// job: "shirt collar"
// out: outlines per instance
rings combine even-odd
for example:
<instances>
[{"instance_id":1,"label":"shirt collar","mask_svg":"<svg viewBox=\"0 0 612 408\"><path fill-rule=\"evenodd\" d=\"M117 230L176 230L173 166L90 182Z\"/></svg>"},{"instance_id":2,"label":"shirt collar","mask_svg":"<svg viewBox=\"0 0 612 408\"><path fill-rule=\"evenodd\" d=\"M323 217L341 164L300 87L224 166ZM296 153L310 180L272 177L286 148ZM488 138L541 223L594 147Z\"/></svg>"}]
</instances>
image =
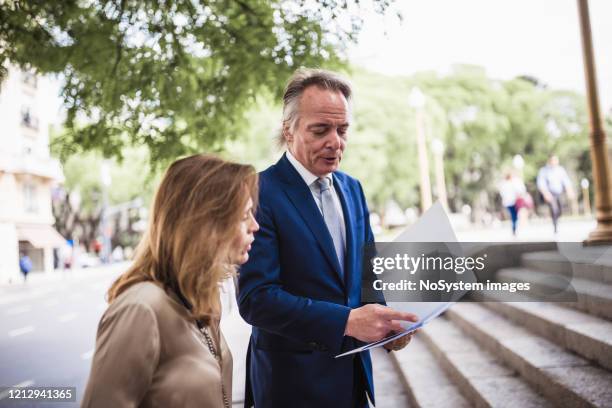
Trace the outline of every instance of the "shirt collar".
<instances>
[{"instance_id":1,"label":"shirt collar","mask_svg":"<svg viewBox=\"0 0 612 408\"><path fill-rule=\"evenodd\" d=\"M287 149L286 154L287 158L300 175L304 181L310 187L319 177L315 175L311 172L299 162L291 152ZM330 172L322 177L324 177L330 180L330 187L333 186L333 178Z\"/></svg>"}]
</instances>

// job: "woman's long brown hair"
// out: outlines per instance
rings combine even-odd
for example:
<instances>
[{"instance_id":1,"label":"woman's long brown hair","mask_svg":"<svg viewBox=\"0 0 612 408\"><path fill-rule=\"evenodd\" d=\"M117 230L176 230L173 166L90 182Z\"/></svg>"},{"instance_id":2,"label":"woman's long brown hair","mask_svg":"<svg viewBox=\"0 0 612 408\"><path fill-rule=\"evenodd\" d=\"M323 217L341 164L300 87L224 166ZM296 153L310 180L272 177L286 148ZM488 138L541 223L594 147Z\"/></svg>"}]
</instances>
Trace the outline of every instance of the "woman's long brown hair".
<instances>
[{"instance_id":1,"label":"woman's long brown hair","mask_svg":"<svg viewBox=\"0 0 612 408\"><path fill-rule=\"evenodd\" d=\"M211 155L195 155L175 161L167 170L156 193L147 231L138 245L133 264L113 284L107 293L109 303L134 284L145 281L153 281L168 290L173 290L190 304L192 317L207 323L220 316L219 285L222 280L236 273L236 267L230 264L230 254L249 196L256 207L258 188L257 174L252 166L228 162Z\"/></svg>"}]
</instances>

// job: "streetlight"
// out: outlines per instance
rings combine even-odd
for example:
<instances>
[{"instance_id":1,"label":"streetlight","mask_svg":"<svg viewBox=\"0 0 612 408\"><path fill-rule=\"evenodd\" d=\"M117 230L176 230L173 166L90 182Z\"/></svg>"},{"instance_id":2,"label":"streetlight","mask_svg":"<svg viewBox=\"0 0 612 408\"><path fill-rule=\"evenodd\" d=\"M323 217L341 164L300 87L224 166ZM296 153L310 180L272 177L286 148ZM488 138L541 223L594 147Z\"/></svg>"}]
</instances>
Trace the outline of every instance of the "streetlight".
<instances>
[{"instance_id":1,"label":"streetlight","mask_svg":"<svg viewBox=\"0 0 612 408\"><path fill-rule=\"evenodd\" d=\"M416 113L416 126L417 146L419 167L421 202L421 211L424 212L432 205L432 197L430 180L429 175L429 165L428 161L424 121L424 114L425 96L418 87L413 87L409 96L409 104L411 108L415 109Z\"/></svg>"},{"instance_id":2,"label":"streetlight","mask_svg":"<svg viewBox=\"0 0 612 408\"><path fill-rule=\"evenodd\" d=\"M434 157L434 162L436 182L436 187L438 199L441 203L444 209L448 212L448 204L446 187L445 183L444 168L443 158L444 154L444 145L442 141L438 138L434 138L431 143L432 150Z\"/></svg>"},{"instance_id":3,"label":"streetlight","mask_svg":"<svg viewBox=\"0 0 612 408\"><path fill-rule=\"evenodd\" d=\"M82 199L80 192L77 188L74 190L69 192L68 198L70 205L71 209L76 213L79 210Z\"/></svg>"},{"instance_id":4,"label":"streetlight","mask_svg":"<svg viewBox=\"0 0 612 408\"><path fill-rule=\"evenodd\" d=\"M512 162L513 166L517 171L519 175L521 180L523 180L524 176L523 170L524 168L525 163L524 159L520 154L516 154L513 158Z\"/></svg>"},{"instance_id":5,"label":"streetlight","mask_svg":"<svg viewBox=\"0 0 612 408\"><path fill-rule=\"evenodd\" d=\"M104 160L101 165L100 172L100 179L102 186L103 205L101 222L102 238L101 258L104 263L109 262L111 251L111 235L110 226L108 222L108 189L112 183L112 179L110 165L108 160Z\"/></svg>"},{"instance_id":6,"label":"streetlight","mask_svg":"<svg viewBox=\"0 0 612 408\"><path fill-rule=\"evenodd\" d=\"M512 162L514 167L518 170L522 170L524 167L525 162L524 161L523 157L519 154L516 154L513 158Z\"/></svg>"},{"instance_id":7,"label":"streetlight","mask_svg":"<svg viewBox=\"0 0 612 408\"><path fill-rule=\"evenodd\" d=\"M582 190L584 209L584 214L587 215L591 215L590 197L589 194L589 180L585 178L583 178L580 183Z\"/></svg>"},{"instance_id":8,"label":"streetlight","mask_svg":"<svg viewBox=\"0 0 612 408\"><path fill-rule=\"evenodd\" d=\"M77 228L79 226L74 223L79 219L78 215L82 199L79 189L75 188L74 190L68 192L68 199L70 210L69 212L73 214L72 221L70 224L66 224L69 236L68 237L70 241L78 246L79 239L78 234L74 232Z\"/></svg>"},{"instance_id":9,"label":"streetlight","mask_svg":"<svg viewBox=\"0 0 612 408\"><path fill-rule=\"evenodd\" d=\"M546 127L547 133L552 137L550 138L556 139L560 138L562 134L562 132L557 123L554 119L550 118L546 123Z\"/></svg>"}]
</instances>

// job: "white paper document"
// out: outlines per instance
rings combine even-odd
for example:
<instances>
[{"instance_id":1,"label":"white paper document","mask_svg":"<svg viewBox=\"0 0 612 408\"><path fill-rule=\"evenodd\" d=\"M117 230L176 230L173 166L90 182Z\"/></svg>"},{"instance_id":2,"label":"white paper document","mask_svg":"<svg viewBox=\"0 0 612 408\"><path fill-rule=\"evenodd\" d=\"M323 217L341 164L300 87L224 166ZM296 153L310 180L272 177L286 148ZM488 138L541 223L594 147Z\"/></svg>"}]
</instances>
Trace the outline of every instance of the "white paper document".
<instances>
[{"instance_id":1,"label":"white paper document","mask_svg":"<svg viewBox=\"0 0 612 408\"><path fill-rule=\"evenodd\" d=\"M437 317L449 308L455 302L435 302L429 303L426 302L422 303L403 303L401 308L396 308L394 309L411 310L411 312L423 317L417 322L412 323L404 322L406 326L402 325L406 331L402 332L352 350L336 356L337 358L364 351L381 346L411 333L423 326ZM416 305L417 307L410 308L411 305ZM424 315L424 313L427 309L428 313Z\"/></svg>"},{"instance_id":2,"label":"white paper document","mask_svg":"<svg viewBox=\"0 0 612 408\"><path fill-rule=\"evenodd\" d=\"M458 242L447 215L439 202L437 202L427 211L423 214L419 220L401 233L393 242ZM394 340L402 337L422 327L443 313L459 299L453 298L446 302L387 302L387 306L395 310L412 313L419 317L419 322L402 322L402 326L406 331L402 332L352 350L336 356L337 358L379 347Z\"/></svg>"}]
</instances>

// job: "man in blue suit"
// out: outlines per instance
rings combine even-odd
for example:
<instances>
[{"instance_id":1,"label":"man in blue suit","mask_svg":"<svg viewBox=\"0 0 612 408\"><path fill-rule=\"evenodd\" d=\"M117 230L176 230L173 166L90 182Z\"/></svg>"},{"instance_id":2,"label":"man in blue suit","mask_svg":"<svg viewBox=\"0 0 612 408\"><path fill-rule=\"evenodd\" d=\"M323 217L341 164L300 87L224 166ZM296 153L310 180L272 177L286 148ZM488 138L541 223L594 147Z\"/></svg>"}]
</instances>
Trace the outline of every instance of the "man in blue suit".
<instances>
[{"instance_id":1,"label":"man in blue suit","mask_svg":"<svg viewBox=\"0 0 612 408\"><path fill-rule=\"evenodd\" d=\"M374 392L371 359L368 351L336 359L335 355L401 330L400 320L416 321L416 316L394 310L379 304L363 304L361 300L362 268L362 247L374 241L362 186L357 180L337 170L346 144L350 122L351 87L345 80L328 71L303 69L297 71L288 84L284 96L283 121L280 140L288 149L278 162L260 174L260 196L257 220L260 226L250 252L250 260L240 268L238 301L241 316L253 326L247 357L247 381L245 407L311 407L368 407L367 394L374 403ZM387 349L398 349L407 345L410 335L388 344Z\"/></svg>"}]
</instances>

